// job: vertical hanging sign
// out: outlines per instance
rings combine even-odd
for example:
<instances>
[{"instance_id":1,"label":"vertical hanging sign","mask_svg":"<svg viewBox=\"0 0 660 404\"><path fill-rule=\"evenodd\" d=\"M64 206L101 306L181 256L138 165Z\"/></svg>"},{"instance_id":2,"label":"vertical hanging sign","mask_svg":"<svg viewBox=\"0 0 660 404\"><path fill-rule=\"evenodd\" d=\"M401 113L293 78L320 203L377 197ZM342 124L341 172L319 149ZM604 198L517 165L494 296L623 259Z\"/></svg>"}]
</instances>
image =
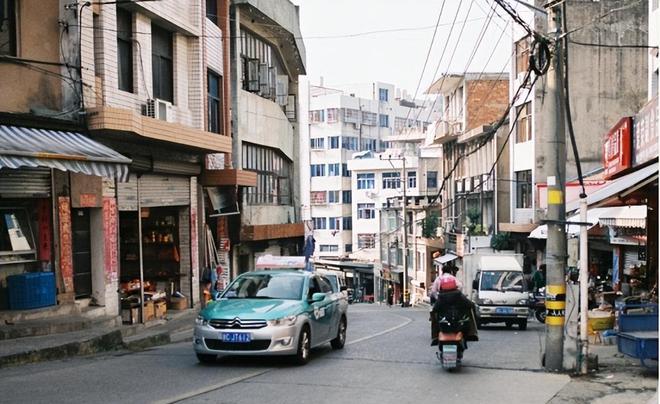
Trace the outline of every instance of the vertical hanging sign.
<instances>
[{"instance_id":1,"label":"vertical hanging sign","mask_svg":"<svg viewBox=\"0 0 660 404\"><path fill-rule=\"evenodd\" d=\"M64 292L74 292L73 281L72 243L71 214L71 205L69 197L58 197L59 204L58 208L59 216L60 250L60 267L64 288Z\"/></svg>"},{"instance_id":2,"label":"vertical hanging sign","mask_svg":"<svg viewBox=\"0 0 660 404\"><path fill-rule=\"evenodd\" d=\"M115 198L109 197L103 198L103 220L104 242L104 258L105 265L104 269L106 282L115 282L118 278L118 254L117 211L117 203Z\"/></svg>"}]
</instances>

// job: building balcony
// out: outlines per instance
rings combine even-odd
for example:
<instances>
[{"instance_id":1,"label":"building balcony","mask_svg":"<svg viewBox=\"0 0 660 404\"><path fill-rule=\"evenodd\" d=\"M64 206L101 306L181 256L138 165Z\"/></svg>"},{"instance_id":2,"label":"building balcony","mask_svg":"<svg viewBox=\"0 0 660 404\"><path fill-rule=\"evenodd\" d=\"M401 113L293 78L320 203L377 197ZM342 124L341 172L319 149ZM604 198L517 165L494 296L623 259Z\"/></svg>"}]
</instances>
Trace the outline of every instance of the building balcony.
<instances>
[{"instance_id":1,"label":"building balcony","mask_svg":"<svg viewBox=\"0 0 660 404\"><path fill-rule=\"evenodd\" d=\"M170 143L207 152L232 153L232 141L231 137L209 132L196 128L145 116L127 109L107 107L89 109L88 125L91 131L103 134L114 135L119 132L136 134L141 137L151 140ZM118 135L116 140L121 140Z\"/></svg>"},{"instance_id":2,"label":"building balcony","mask_svg":"<svg viewBox=\"0 0 660 404\"><path fill-rule=\"evenodd\" d=\"M463 127L462 122L458 121L450 121L442 120L437 123L434 138L434 143L438 144L442 144L456 139L463 133Z\"/></svg>"},{"instance_id":3,"label":"building balcony","mask_svg":"<svg viewBox=\"0 0 660 404\"><path fill-rule=\"evenodd\" d=\"M304 225L301 221L300 223L275 224L259 225L242 225L240 232L240 241L254 241L289 238L302 237L304 236Z\"/></svg>"}]
</instances>

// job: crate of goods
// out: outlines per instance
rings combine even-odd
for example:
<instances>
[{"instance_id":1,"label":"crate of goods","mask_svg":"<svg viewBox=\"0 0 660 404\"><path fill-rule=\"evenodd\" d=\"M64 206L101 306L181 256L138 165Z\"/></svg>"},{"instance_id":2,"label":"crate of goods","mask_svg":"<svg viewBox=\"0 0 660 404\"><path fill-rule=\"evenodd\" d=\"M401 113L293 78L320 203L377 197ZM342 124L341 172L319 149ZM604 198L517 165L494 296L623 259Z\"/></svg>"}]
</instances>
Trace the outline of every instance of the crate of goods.
<instances>
[{"instance_id":1,"label":"crate of goods","mask_svg":"<svg viewBox=\"0 0 660 404\"><path fill-rule=\"evenodd\" d=\"M7 277L7 286L9 297L9 308L12 310L31 309L56 305L56 293L54 272L37 272L35 273L26 273Z\"/></svg>"},{"instance_id":2,"label":"crate of goods","mask_svg":"<svg viewBox=\"0 0 660 404\"><path fill-rule=\"evenodd\" d=\"M595 310L591 310L588 314L588 331L591 335L595 331L601 331L605 330L612 329L614 325L614 313L607 311Z\"/></svg>"},{"instance_id":3,"label":"crate of goods","mask_svg":"<svg viewBox=\"0 0 660 404\"><path fill-rule=\"evenodd\" d=\"M174 297L174 296L170 298L170 302L169 307L172 310L184 310L188 308L187 302L187 298L185 297Z\"/></svg>"},{"instance_id":4,"label":"crate of goods","mask_svg":"<svg viewBox=\"0 0 660 404\"><path fill-rule=\"evenodd\" d=\"M122 314L122 322L125 324L134 324L138 323L139 319L139 307L133 307L129 308L123 308L121 312Z\"/></svg>"},{"instance_id":5,"label":"crate of goods","mask_svg":"<svg viewBox=\"0 0 660 404\"><path fill-rule=\"evenodd\" d=\"M163 300L159 300L154 303L155 311L155 316L157 319L161 319L165 318L167 310L167 306L165 301Z\"/></svg>"},{"instance_id":6,"label":"crate of goods","mask_svg":"<svg viewBox=\"0 0 660 404\"><path fill-rule=\"evenodd\" d=\"M155 306L153 301L146 301L144 305L144 313L145 321L149 321L154 319L155 317Z\"/></svg>"}]
</instances>

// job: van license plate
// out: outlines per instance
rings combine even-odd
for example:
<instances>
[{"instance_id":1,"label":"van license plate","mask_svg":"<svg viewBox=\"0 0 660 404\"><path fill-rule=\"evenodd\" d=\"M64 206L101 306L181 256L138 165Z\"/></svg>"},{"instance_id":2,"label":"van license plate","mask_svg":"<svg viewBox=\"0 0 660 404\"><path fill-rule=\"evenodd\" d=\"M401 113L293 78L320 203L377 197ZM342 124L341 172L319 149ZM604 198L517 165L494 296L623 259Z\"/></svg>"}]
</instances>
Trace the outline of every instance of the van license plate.
<instances>
[{"instance_id":1,"label":"van license plate","mask_svg":"<svg viewBox=\"0 0 660 404\"><path fill-rule=\"evenodd\" d=\"M222 340L223 342L234 343L247 343L251 342L251 334L247 333L222 333Z\"/></svg>"},{"instance_id":2,"label":"van license plate","mask_svg":"<svg viewBox=\"0 0 660 404\"><path fill-rule=\"evenodd\" d=\"M513 313L513 309L508 307L500 307L496 308L496 313L501 314L511 314Z\"/></svg>"}]
</instances>

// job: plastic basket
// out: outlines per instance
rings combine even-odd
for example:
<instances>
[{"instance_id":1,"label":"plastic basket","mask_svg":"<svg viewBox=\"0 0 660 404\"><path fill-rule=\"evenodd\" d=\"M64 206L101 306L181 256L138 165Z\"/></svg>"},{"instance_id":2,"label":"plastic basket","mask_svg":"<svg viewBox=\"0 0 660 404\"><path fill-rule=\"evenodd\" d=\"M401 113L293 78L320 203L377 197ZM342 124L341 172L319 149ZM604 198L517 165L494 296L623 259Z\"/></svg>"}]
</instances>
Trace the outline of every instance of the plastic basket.
<instances>
[{"instance_id":1,"label":"plastic basket","mask_svg":"<svg viewBox=\"0 0 660 404\"><path fill-rule=\"evenodd\" d=\"M40 272L36 273L26 273L7 277L7 281L9 300L9 308L12 310L30 309L51 306L56 304L55 280L53 272Z\"/></svg>"},{"instance_id":2,"label":"plastic basket","mask_svg":"<svg viewBox=\"0 0 660 404\"><path fill-rule=\"evenodd\" d=\"M657 304L641 304L639 305L626 305L619 311L618 322L618 328L620 332L639 331L658 331L658 308ZM627 310L631 310L631 312L624 312ZM637 310L644 310L640 312Z\"/></svg>"}]
</instances>

